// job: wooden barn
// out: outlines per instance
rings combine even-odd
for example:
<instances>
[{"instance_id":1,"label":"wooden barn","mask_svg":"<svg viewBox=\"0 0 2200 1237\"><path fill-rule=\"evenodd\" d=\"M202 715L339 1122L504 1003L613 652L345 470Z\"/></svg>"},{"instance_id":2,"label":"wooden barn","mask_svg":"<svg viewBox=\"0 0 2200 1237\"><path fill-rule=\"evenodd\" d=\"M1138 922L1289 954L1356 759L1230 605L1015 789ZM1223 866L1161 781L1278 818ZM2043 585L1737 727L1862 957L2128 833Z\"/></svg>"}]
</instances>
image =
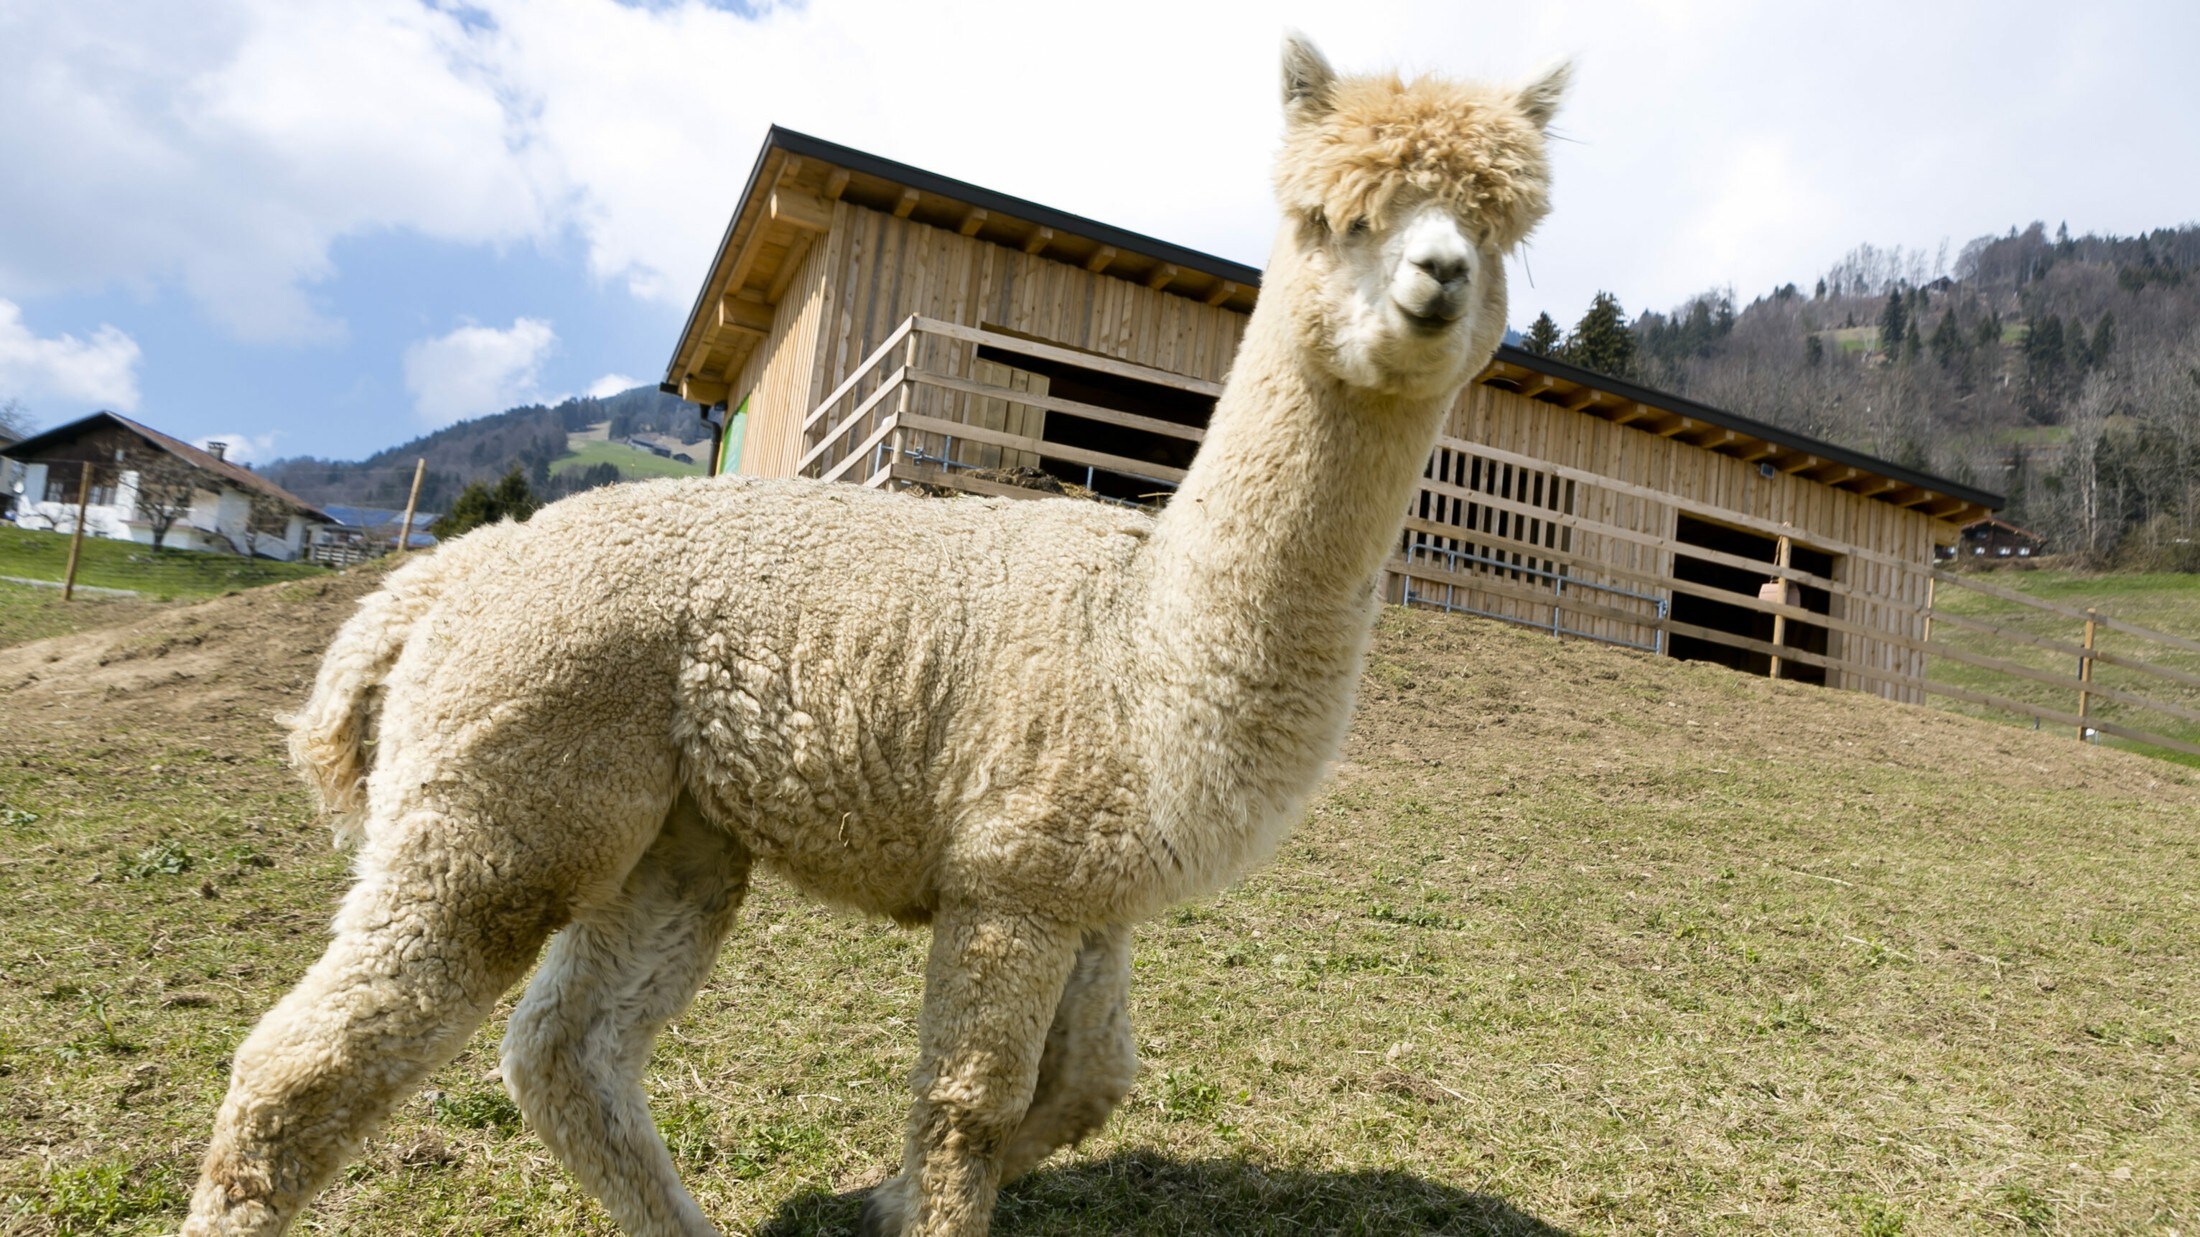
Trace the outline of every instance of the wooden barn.
<instances>
[{"instance_id":1,"label":"wooden barn","mask_svg":"<svg viewBox=\"0 0 2200 1237\"><path fill-rule=\"evenodd\" d=\"M770 131L670 362L663 388L725 416L716 471L1020 497L1067 491L1114 502L1164 503L1194 454L1259 288L1258 270L777 127ZM1919 700L1934 549L2001 504L1999 497L1684 399L1505 347L1463 395L1431 459L1383 588L1392 602L1487 616L1675 657Z\"/></svg>"}]
</instances>

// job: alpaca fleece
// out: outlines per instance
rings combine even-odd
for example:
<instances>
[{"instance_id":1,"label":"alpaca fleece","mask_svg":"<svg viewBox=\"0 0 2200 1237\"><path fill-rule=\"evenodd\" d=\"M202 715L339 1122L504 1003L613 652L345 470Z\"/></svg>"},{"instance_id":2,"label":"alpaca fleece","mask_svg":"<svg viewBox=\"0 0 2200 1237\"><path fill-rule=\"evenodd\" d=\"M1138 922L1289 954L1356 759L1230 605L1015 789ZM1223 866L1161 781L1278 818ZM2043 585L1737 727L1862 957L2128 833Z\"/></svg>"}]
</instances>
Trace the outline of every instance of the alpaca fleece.
<instances>
[{"instance_id":1,"label":"alpaca fleece","mask_svg":"<svg viewBox=\"0 0 2200 1237\"><path fill-rule=\"evenodd\" d=\"M1218 888L1270 854L1303 808L1341 741L1368 641L1377 580L1444 415L1504 330L1503 249L1527 234L1547 204L1541 141L1565 73L1515 92L1337 76L1308 44L1285 49L1286 136L1275 180L1285 215L1262 295L1193 467L1157 518L1077 500L931 500L800 481L713 479L613 487L462 538L397 571L339 632L293 734L293 754L360 855L327 952L239 1047L184 1234L281 1234L401 1097L455 1052L504 992L543 955L504 1037L503 1077L533 1130L628 1232L692 1236L717 1232L680 1183L639 1085L654 1037L703 984L758 863L824 900L932 929L901 1170L866 1201L864 1232L889 1237L975 1237L987 1230L997 1186L1099 1127L1129 1090L1138 1067L1126 1011L1132 924L1172 903Z\"/></svg>"}]
</instances>

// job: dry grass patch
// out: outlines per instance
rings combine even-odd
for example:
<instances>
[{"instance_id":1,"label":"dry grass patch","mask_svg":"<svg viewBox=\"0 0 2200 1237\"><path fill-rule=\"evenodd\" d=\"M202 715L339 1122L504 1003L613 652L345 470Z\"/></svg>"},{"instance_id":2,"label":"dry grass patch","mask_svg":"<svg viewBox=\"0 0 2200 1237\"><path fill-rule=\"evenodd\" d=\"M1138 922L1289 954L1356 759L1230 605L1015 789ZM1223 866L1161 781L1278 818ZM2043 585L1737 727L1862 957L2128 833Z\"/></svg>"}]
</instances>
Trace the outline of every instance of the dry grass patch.
<instances>
[{"instance_id":1,"label":"dry grass patch","mask_svg":"<svg viewBox=\"0 0 2200 1237\"><path fill-rule=\"evenodd\" d=\"M2191 1232L2200 1221L2199 783L2188 769L1936 712L1577 645L1471 621L1389 612L1345 762L1310 819L1271 866L1220 898L1176 911L1140 931L1133 1004L1146 1070L1118 1122L1004 1194L997 1231L1008 1234L1739 1232ZM0 961L0 1232L153 1233L173 1228L237 1038L318 952L345 870L278 761L274 715L301 693L316 648L366 581L340 577L317 594L244 594L138 626L0 652L5 708L60 719L0 740L0 898L12 909ZM705 1208L732 1232L843 1234L896 1155L923 953L922 936L830 915L766 879L705 993L661 1045L650 1078L660 1124ZM502 1098L491 1028L409 1102L301 1228L328 1234L610 1232Z\"/></svg>"}]
</instances>

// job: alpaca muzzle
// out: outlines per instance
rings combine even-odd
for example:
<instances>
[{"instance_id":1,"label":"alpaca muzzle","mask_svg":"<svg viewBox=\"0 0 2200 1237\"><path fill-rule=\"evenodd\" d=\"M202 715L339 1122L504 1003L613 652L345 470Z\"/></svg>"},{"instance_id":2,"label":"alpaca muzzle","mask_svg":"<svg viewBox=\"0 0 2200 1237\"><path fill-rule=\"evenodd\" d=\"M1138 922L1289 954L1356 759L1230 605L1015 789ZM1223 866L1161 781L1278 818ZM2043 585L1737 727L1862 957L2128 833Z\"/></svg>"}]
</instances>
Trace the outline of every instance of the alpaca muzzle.
<instances>
[{"instance_id":1,"label":"alpaca muzzle","mask_svg":"<svg viewBox=\"0 0 2200 1237\"><path fill-rule=\"evenodd\" d=\"M1462 264L1457 275L1448 279L1440 279L1425 267L1409 266L1399 271L1390 288L1391 300L1414 325L1425 330L1441 330L1462 319L1469 306L1469 279Z\"/></svg>"}]
</instances>

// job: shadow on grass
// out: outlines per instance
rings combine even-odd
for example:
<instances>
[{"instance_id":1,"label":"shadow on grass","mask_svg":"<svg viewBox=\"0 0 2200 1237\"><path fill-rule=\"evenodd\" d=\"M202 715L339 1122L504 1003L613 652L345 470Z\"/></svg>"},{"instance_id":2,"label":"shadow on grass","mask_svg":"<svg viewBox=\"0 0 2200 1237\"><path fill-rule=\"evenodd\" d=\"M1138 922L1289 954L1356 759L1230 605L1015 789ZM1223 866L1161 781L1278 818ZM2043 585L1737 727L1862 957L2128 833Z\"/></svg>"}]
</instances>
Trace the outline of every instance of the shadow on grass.
<instances>
[{"instance_id":1,"label":"shadow on grass","mask_svg":"<svg viewBox=\"0 0 2200 1237\"><path fill-rule=\"evenodd\" d=\"M1179 1161L1148 1152L1129 1152L1102 1160L1041 1169L1002 1190L992 1230L998 1237L1161 1235L1172 1237L1345 1234L1361 1237L1414 1237L1434 1233L1462 1237L1565 1237L1565 1231L1518 1210L1497 1196L1468 1192L1397 1171L1319 1172L1273 1169L1226 1160ZM855 1234L865 1190L834 1194L818 1191L792 1199L756 1230L757 1237L845 1237Z\"/></svg>"}]
</instances>

